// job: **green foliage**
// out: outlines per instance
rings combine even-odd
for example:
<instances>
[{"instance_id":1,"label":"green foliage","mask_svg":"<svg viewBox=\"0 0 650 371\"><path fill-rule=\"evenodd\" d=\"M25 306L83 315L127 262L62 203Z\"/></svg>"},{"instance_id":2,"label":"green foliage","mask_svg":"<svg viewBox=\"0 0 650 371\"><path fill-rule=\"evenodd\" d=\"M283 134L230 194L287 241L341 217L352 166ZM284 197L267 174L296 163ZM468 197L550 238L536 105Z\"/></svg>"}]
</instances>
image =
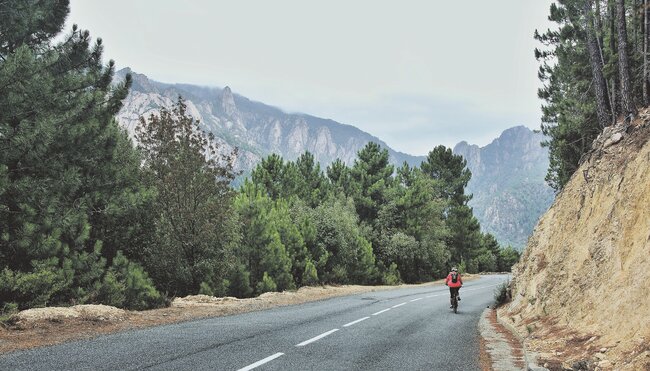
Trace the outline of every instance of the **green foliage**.
<instances>
[{"instance_id":1,"label":"green foliage","mask_svg":"<svg viewBox=\"0 0 650 371\"><path fill-rule=\"evenodd\" d=\"M242 264L238 263L235 266L230 275L228 292L231 295L239 298L243 298L250 297L253 291L250 285L250 273L246 269L246 267Z\"/></svg>"},{"instance_id":2,"label":"green foliage","mask_svg":"<svg viewBox=\"0 0 650 371\"><path fill-rule=\"evenodd\" d=\"M214 294L214 292L210 286L207 282L201 282L200 287L199 285L199 290L198 294L203 295L213 296Z\"/></svg>"},{"instance_id":3,"label":"green foliage","mask_svg":"<svg viewBox=\"0 0 650 371\"><path fill-rule=\"evenodd\" d=\"M424 172L406 165L394 172L387 151L374 142L363 147L351 169L339 160L328 166L326 176L312 154L304 153L294 162L273 154L259 163L237 193L232 189L234 152L224 155L211 135L206 135L189 113L181 96L172 107L161 107L160 112L139 120L137 150L114 120L131 83L130 75L122 84L112 85L113 62L103 65L101 39L92 46L89 34L76 28L58 45L51 39L61 28L68 13L68 1L43 1L28 5L11 0L0 24L0 85L6 94L0 94L0 304L4 312L30 307L56 304L101 303L134 309L157 307L164 301L158 290L170 295L194 294L246 296L322 283L388 283L424 281L440 275L453 256L481 261L466 246L450 252L446 244L461 231L450 222L452 200L464 206L465 167L444 150L435 150ZM434 167L451 160L450 173L435 173ZM499 255L506 265L510 252Z\"/></svg>"},{"instance_id":4,"label":"green foliage","mask_svg":"<svg viewBox=\"0 0 650 371\"><path fill-rule=\"evenodd\" d=\"M304 273L302 277L302 285L306 286L310 286L318 284L318 276L317 271L315 266L311 261L307 261L305 267Z\"/></svg>"},{"instance_id":5,"label":"green foliage","mask_svg":"<svg viewBox=\"0 0 650 371\"><path fill-rule=\"evenodd\" d=\"M112 265L105 274L100 291L100 302L107 304L130 309L139 310L161 306L163 303L163 299L154 286L153 282L148 275L140 265L130 261L119 251L118 251L113 261Z\"/></svg>"},{"instance_id":6,"label":"green foliage","mask_svg":"<svg viewBox=\"0 0 650 371\"><path fill-rule=\"evenodd\" d=\"M511 297L511 284L510 280L507 280L501 284L495 289L494 294L495 304L497 307L502 305L510 301Z\"/></svg>"},{"instance_id":7,"label":"green foliage","mask_svg":"<svg viewBox=\"0 0 650 371\"><path fill-rule=\"evenodd\" d=\"M140 159L126 135L118 126L113 117L118 111L131 83L130 75L122 84L112 85L114 63L102 64L102 40L92 43L89 33L76 27L58 43L51 40L61 29L69 12L68 1L41 1L33 4L20 1L11 1L3 6L3 19L0 26L0 105L0 266L3 274L0 283L0 304L11 302L22 308L50 305L108 301L138 307L144 302L154 305L157 293L147 282L142 283L138 276L142 271L132 267L129 273L121 273L114 264L123 258L116 253L121 246L130 246L133 251L145 249L149 232L138 227L146 224L146 216L133 223L128 221L134 214L132 206L142 204L151 191L142 185L140 177Z\"/></svg>"},{"instance_id":8,"label":"green foliage","mask_svg":"<svg viewBox=\"0 0 650 371\"><path fill-rule=\"evenodd\" d=\"M22 46L27 46L31 48L35 48L45 44L60 32L63 28L65 19L69 12L69 1L65 0L59 0L39 1L37 5L30 2L18 0L2 1L2 15L3 19L0 25L0 56L3 60Z\"/></svg>"},{"instance_id":9,"label":"green foliage","mask_svg":"<svg viewBox=\"0 0 650 371\"><path fill-rule=\"evenodd\" d=\"M370 242L364 238L353 203L336 199L329 199L312 211L312 219L316 227L316 240L323 251L327 251L327 260L318 271L318 275L323 282L344 284L349 283L370 283L377 279L377 270L375 266L375 258Z\"/></svg>"},{"instance_id":10,"label":"green foliage","mask_svg":"<svg viewBox=\"0 0 650 371\"><path fill-rule=\"evenodd\" d=\"M589 151L594 140L602 130L596 114L596 98L594 84L594 75L590 64L587 42L585 2L576 0L561 0L551 4L549 11L549 20L557 25L543 33L535 32L535 38L543 46L535 51L535 55L540 64L538 75L544 86L538 90L538 95L544 102L542 109L542 131L550 138L544 145L549 148L550 163L546 180L556 190L561 190L578 167L579 161L584 154ZM618 45L614 12L615 2L598 0L589 4L591 16L596 22L595 32L602 62L602 68L608 91L608 102L612 111L611 116L616 117L624 112L621 101L619 69ZM628 2L624 5L627 9L626 24L628 35L636 35L630 39L628 53L631 65L632 98L637 102L643 102L642 89L645 79L643 75L643 45L644 25L642 11L635 3Z\"/></svg>"},{"instance_id":11,"label":"green foliage","mask_svg":"<svg viewBox=\"0 0 650 371\"><path fill-rule=\"evenodd\" d=\"M351 180L354 184L353 189L350 189L350 194L353 197L357 212L361 221L371 225L373 221L377 218L380 206L385 202L385 194L392 181L392 176L394 168L389 162L389 157L387 149L383 149L377 143L370 142L358 152L358 157L350 171Z\"/></svg>"},{"instance_id":12,"label":"green foliage","mask_svg":"<svg viewBox=\"0 0 650 371\"><path fill-rule=\"evenodd\" d=\"M184 295L198 293L202 282L219 283L227 275L227 262L230 258L232 249L239 239L236 214L233 208L234 193L229 184L235 176L232 170L232 158L235 154L221 155L212 135L207 135L199 128L200 124L189 115L181 97L170 110L163 107L158 115L152 114L147 121L142 116L136 133L144 159L144 170L147 181L158 191L151 211L156 213L155 231L157 248L150 250L145 258L145 265L162 289L174 295Z\"/></svg>"},{"instance_id":13,"label":"green foliage","mask_svg":"<svg viewBox=\"0 0 650 371\"><path fill-rule=\"evenodd\" d=\"M520 259L521 253L509 245L507 247L500 250L497 258L497 262L498 270L505 272L510 272L513 265L517 263Z\"/></svg>"},{"instance_id":14,"label":"green foliage","mask_svg":"<svg viewBox=\"0 0 650 371\"><path fill-rule=\"evenodd\" d=\"M421 167L422 172L427 175L432 179L439 180L435 184L438 193L444 199L449 201L449 207L466 205L471 197L464 194L464 190L471 177L471 173L466 166L467 162L462 156L453 154L451 148L447 148L443 145L439 145L429 152L426 161L422 162Z\"/></svg>"},{"instance_id":15,"label":"green foliage","mask_svg":"<svg viewBox=\"0 0 650 371\"><path fill-rule=\"evenodd\" d=\"M398 269L398 267L396 263L391 263L387 271L383 273L382 280L383 284L388 285L396 285L401 283L400 273Z\"/></svg>"},{"instance_id":16,"label":"green foliage","mask_svg":"<svg viewBox=\"0 0 650 371\"><path fill-rule=\"evenodd\" d=\"M264 271L264 274L270 276L276 284L278 290L282 291L294 288L293 279L291 272L291 260L277 232L273 232L270 236L270 240L264 247L261 252L260 269Z\"/></svg>"},{"instance_id":17,"label":"green foliage","mask_svg":"<svg viewBox=\"0 0 650 371\"><path fill-rule=\"evenodd\" d=\"M259 295L260 294L267 292L271 292L279 290L278 289L277 285L267 272L264 272L263 275L262 279L256 286L256 291Z\"/></svg>"}]
</instances>

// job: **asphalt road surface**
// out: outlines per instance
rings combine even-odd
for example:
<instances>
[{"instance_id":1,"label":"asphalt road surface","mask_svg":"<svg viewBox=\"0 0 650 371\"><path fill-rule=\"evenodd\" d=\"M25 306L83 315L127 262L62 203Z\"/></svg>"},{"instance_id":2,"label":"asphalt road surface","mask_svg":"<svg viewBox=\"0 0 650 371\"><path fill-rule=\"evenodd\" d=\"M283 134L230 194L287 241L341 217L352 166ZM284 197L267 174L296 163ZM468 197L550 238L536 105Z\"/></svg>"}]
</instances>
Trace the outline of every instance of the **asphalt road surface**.
<instances>
[{"instance_id":1,"label":"asphalt road surface","mask_svg":"<svg viewBox=\"0 0 650 371\"><path fill-rule=\"evenodd\" d=\"M237 315L207 319L126 332L26 351L19 351L0 356L0 370L117 370L134 369L179 370L352 370L478 370L479 345L477 325L481 312L492 303L494 290L508 276L494 275L467 282L460 292L462 300L456 315L449 308L449 292L446 286L407 288L361 294Z\"/></svg>"}]
</instances>

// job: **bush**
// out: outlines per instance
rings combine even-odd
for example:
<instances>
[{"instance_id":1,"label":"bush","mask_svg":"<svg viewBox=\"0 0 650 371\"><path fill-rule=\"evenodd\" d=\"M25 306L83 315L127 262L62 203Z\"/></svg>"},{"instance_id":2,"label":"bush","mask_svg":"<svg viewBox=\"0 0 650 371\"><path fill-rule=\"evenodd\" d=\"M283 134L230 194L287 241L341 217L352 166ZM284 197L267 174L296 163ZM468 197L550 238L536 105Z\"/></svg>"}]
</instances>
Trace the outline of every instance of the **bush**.
<instances>
[{"instance_id":1,"label":"bush","mask_svg":"<svg viewBox=\"0 0 650 371\"><path fill-rule=\"evenodd\" d=\"M392 262L388 270L384 273L382 281L383 281L383 284L388 285L396 285L400 283L401 282L400 275L397 264Z\"/></svg>"},{"instance_id":2,"label":"bush","mask_svg":"<svg viewBox=\"0 0 650 371\"><path fill-rule=\"evenodd\" d=\"M152 281L142 267L138 264L130 261L123 255L121 251L118 251L111 266L104 277L99 292L99 302L109 305L130 309L141 310L161 306L163 303L163 299L158 291L156 290Z\"/></svg>"},{"instance_id":3,"label":"bush","mask_svg":"<svg viewBox=\"0 0 650 371\"><path fill-rule=\"evenodd\" d=\"M272 292L277 291L277 286L273 279L269 276L267 272L264 272L262 280L257 285L256 290L258 294L261 294L267 292Z\"/></svg>"},{"instance_id":4,"label":"bush","mask_svg":"<svg viewBox=\"0 0 650 371\"><path fill-rule=\"evenodd\" d=\"M243 264L236 264L236 265L230 274L230 277L228 290L230 295L240 298L250 297L253 291L250 285L250 272L248 272Z\"/></svg>"},{"instance_id":5,"label":"bush","mask_svg":"<svg viewBox=\"0 0 650 371\"><path fill-rule=\"evenodd\" d=\"M0 323L4 323L10 320L13 315L18 312L18 304L14 302L6 302L0 311Z\"/></svg>"},{"instance_id":6,"label":"bush","mask_svg":"<svg viewBox=\"0 0 650 371\"><path fill-rule=\"evenodd\" d=\"M305 266L305 270L302 279L302 284L306 286L309 286L318 284L318 278L317 271L315 266L311 260L308 260Z\"/></svg>"},{"instance_id":7,"label":"bush","mask_svg":"<svg viewBox=\"0 0 650 371\"><path fill-rule=\"evenodd\" d=\"M214 292L208 283L204 282L201 282L198 293L199 295L203 295L214 296Z\"/></svg>"},{"instance_id":8,"label":"bush","mask_svg":"<svg viewBox=\"0 0 650 371\"><path fill-rule=\"evenodd\" d=\"M506 281L499 285L495 290L494 295L495 303L497 307L502 305L510 301L511 297L511 284L510 280L506 280Z\"/></svg>"}]
</instances>

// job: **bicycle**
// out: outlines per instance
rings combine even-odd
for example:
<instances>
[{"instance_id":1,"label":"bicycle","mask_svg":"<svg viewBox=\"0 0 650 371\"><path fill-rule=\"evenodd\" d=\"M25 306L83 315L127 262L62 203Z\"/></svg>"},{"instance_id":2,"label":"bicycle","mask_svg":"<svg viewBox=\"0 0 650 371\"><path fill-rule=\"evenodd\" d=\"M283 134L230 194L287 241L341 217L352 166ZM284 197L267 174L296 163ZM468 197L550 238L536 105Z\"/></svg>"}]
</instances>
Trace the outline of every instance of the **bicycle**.
<instances>
[{"instance_id":1,"label":"bicycle","mask_svg":"<svg viewBox=\"0 0 650 371\"><path fill-rule=\"evenodd\" d=\"M458 306L458 293L456 293L451 299L451 303L453 311L456 315L457 312Z\"/></svg>"}]
</instances>

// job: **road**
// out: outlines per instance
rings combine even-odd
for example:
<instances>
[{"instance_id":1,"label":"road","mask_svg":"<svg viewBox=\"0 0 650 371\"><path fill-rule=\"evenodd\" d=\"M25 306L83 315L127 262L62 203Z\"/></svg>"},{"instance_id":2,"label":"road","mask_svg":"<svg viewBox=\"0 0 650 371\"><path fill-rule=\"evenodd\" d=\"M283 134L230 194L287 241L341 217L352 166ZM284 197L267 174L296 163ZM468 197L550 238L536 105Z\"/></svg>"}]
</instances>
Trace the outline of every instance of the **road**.
<instances>
[{"instance_id":1,"label":"road","mask_svg":"<svg viewBox=\"0 0 650 371\"><path fill-rule=\"evenodd\" d=\"M494 275L467 282L461 290L459 313L455 315L449 308L448 289L444 286L413 287L367 293L237 315L207 319L126 332L32 350L15 352L0 356L0 370L113 370L117 369L188 370L343 370L479 370L478 360L479 346L477 324L481 312L492 303L494 289L508 276Z\"/></svg>"}]
</instances>

